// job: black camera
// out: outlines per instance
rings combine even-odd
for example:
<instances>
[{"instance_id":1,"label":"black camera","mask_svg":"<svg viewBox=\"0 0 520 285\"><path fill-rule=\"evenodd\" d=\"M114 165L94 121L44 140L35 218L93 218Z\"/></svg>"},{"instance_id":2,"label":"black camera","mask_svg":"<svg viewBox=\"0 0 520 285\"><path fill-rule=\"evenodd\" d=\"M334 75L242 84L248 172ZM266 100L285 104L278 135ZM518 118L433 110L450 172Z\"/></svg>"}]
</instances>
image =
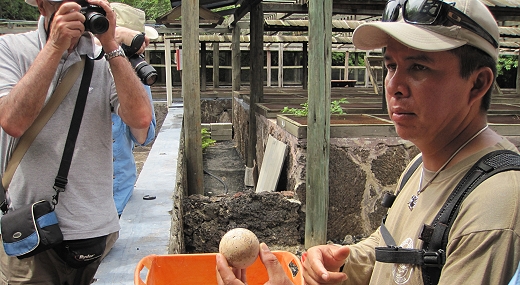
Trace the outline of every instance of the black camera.
<instances>
[{"instance_id":1,"label":"black camera","mask_svg":"<svg viewBox=\"0 0 520 285\"><path fill-rule=\"evenodd\" d=\"M122 44L122 48L130 62L132 66L143 83L150 86L154 84L157 80L157 71L150 65L145 61L143 54L135 54L141 47L145 39L144 34L142 33L136 35L133 39L131 45L129 46Z\"/></svg>"},{"instance_id":2,"label":"black camera","mask_svg":"<svg viewBox=\"0 0 520 285\"><path fill-rule=\"evenodd\" d=\"M109 22L106 17L106 13L102 7L96 5L92 5L85 1L77 1L81 6L80 13L84 15L86 19L84 23L85 29L86 31L90 31L94 34L103 34L108 30L109 26Z\"/></svg>"}]
</instances>

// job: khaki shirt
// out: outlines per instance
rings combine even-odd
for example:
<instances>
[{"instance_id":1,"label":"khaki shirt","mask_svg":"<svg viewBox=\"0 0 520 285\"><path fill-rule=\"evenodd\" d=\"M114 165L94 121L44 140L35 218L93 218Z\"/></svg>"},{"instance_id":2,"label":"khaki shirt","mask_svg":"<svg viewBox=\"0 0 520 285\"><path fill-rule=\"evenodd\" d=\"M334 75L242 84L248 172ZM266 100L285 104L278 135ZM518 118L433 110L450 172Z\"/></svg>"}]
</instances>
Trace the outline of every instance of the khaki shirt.
<instances>
[{"instance_id":1,"label":"khaki shirt","mask_svg":"<svg viewBox=\"0 0 520 285\"><path fill-rule=\"evenodd\" d=\"M520 171L507 171L495 175L480 184L464 201L449 234L447 250L447 259L442 271L439 284L507 284L513 275L520 260ZM419 199L413 211L408 210L408 201L417 192L420 179L421 167L412 175L392 206L385 224L398 245L404 248L422 248L422 242L418 237L423 224L430 224L454 188L475 162L487 153L495 150L506 149L518 152L515 146L504 138L501 142L466 158L457 164L441 172L426 189L419 195ZM421 268L407 264L394 264L375 262L375 247L386 245L378 229L367 239L351 247L351 252L343 271L350 277L342 284L423 284Z\"/></svg>"}]
</instances>

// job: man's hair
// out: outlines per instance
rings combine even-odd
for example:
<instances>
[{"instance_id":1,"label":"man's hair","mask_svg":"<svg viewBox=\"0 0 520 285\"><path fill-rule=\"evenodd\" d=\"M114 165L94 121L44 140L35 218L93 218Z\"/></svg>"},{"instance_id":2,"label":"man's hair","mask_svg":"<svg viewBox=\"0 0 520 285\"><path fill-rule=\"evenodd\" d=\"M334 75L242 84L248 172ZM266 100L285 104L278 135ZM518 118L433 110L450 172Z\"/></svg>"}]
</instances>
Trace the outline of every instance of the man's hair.
<instances>
[{"instance_id":1,"label":"man's hair","mask_svg":"<svg viewBox=\"0 0 520 285\"><path fill-rule=\"evenodd\" d=\"M475 47L468 45L464 45L460 47L449 51L458 56L460 63L460 76L465 79L469 78L472 72L480 68L484 67L488 67L492 70L493 74L493 78L496 78L497 70L496 63L494 59L489 55L485 52ZM491 101L491 96L494 88L493 84L486 93L483 98L482 102L481 107L483 111L487 111L489 109Z\"/></svg>"}]
</instances>

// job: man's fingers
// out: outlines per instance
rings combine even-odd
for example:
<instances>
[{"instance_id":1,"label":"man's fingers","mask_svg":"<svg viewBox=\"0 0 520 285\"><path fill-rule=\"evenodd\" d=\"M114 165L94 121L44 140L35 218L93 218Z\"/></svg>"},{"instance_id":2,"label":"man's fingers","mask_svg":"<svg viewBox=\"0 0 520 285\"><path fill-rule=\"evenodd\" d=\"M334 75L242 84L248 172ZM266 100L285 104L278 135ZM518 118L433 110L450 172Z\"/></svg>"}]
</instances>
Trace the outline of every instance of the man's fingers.
<instances>
[{"instance_id":1,"label":"man's fingers","mask_svg":"<svg viewBox=\"0 0 520 285\"><path fill-rule=\"evenodd\" d=\"M350 248L347 246L341 246L335 253L335 258L338 260L343 260L347 259L350 253Z\"/></svg>"},{"instance_id":2,"label":"man's fingers","mask_svg":"<svg viewBox=\"0 0 520 285\"><path fill-rule=\"evenodd\" d=\"M281 264L275 255L270 251L268 247L265 243L260 243L260 258L266 268L269 278L269 282L265 284L272 284L281 285L279 284L287 285L292 284L289 278L286 274Z\"/></svg>"},{"instance_id":3,"label":"man's fingers","mask_svg":"<svg viewBox=\"0 0 520 285\"><path fill-rule=\"evenodd\" d=\"M222 254L218 253L216 255L216 267L217 281L219 285L244 285L246 278L245 269L242 270L229 267L228 263L225 257Z\"/></svg>"}]
</instances>

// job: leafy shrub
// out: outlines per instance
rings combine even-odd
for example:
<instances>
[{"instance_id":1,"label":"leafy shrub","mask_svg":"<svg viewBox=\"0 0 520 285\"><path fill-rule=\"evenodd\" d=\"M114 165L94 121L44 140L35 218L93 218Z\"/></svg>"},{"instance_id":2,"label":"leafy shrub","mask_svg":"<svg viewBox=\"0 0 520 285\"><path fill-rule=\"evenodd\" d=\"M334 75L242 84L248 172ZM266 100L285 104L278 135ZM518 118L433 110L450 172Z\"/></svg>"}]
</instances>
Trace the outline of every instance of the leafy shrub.
<instances>
[{"instance_id":1,"label":"leafy shrub","mask_svg":"<svg viewBox=\"0 0 520 285\"><path fill-rule=\"evenodd\" d=\"M281 112L285 114L292 114L298 116L307 116L308 114L308 102L307 102L300 104L303 108L290 108L286 106L283 108ZM330 110L331 114L345 114L344 110L342 109L341 104L344 104L349 103L346 98L343 98L339 100L335 100L331 102L331 108Z\"/></svg>"}]
</instances>

